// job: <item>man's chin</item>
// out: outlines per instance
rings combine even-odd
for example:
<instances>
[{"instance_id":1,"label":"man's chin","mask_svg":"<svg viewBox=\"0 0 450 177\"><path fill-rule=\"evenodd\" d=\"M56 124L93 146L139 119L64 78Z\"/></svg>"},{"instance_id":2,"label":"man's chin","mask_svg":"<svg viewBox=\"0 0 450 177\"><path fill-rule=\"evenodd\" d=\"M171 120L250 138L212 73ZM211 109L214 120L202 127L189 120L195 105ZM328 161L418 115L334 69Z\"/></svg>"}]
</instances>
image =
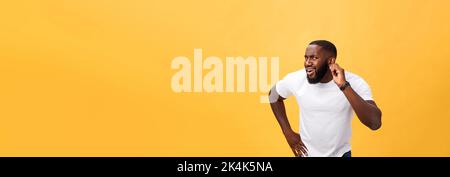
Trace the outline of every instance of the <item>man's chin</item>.
<instances>
[{"instance_id":1,"label":"man's chin","mask_svg":"<svg viewBox=\"0 0 450 177\"><path fill-rule=\"evenodd\" d=\"M310 84L315 84L319 82L320 80L319 81L316 77L312 78L311 78L307 76L307 79Z\"/></svg>"}]
</instances>

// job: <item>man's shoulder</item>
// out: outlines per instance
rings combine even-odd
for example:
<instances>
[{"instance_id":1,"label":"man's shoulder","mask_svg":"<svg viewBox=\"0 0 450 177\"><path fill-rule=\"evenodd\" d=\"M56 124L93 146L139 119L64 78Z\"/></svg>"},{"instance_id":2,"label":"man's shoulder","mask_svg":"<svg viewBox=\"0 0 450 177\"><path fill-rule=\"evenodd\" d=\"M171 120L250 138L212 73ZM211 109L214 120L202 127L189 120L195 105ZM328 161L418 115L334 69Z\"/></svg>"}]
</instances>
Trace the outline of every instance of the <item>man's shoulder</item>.
<instances>
[{"instance_id":1,"label":"man's shoulder","mask_svg":"<svg viewBox=\"0 0 450 177\"><path fill-rule=\"evenodd\" d=\"M288 73L287 75L283 77L283 81L291 83L302 83L306 78L306 74L305 69L301 69L293 72Z\"/></svg>"},{"instance_id":2,"label":"man's shoulder","mask_svg":"<svg viewBox=\"0 0 450 177\"><path fill-rule=\"evenodd\" d=\"M295 79L303 78L304 75L306 78L306 74L305 69L301 69L293 72L288 73L285 77L286 78L297 78Z\"/></svg>"},{"instance_id":3,"label":"man's shoulder","mask_svg":"<svg viewBox=\"0 0 450 177\"><path fill-rule=\"evenodd\" d=\"M354 73L349 71L345 71L345 78L348 80L364 80L362 77Z\"/></svg>"},{"instance_id":4,"label":"man's shoulder","mask_svg":"<svg viewBox=\"0 0 450 177\"><path fill-rule=\"evenodd\" d=\"M351 84L357 86L355 85L365 84L363 85L368 85L364 79L360 76L356 74L349 71L345 71L345 77L347 81Z\"/></svg>"}]
</instances>

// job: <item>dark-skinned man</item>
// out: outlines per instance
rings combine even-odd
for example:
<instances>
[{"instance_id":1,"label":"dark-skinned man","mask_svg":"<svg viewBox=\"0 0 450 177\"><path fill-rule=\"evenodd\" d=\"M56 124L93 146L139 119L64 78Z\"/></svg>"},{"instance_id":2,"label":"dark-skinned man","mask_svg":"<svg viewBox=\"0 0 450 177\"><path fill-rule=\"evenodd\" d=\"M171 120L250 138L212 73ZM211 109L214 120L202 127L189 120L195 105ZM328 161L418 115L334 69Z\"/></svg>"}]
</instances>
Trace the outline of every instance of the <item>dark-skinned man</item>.
<instances>
[{"instance_id":1,"label":"dark-skinned man","mask_svg":"<svg viewBox=\"0 0 450 177\"><path fill-rule=\"evenodd\" d=\"M337 51L335 45L328 41L324 40L317 40L311 42L306 49L304 57L305 58L304 65L305 68L289 74L275 84L269 94L269 98L272 110L280 126L285 137L295 156L304 157L351 157L351 147L350 143L351 133L351 122L354 111L361 122L372 130L378 130L381 126L381 111L377 106L373 99L369 85L359 76L350 72L346 71L336 63ZM299 105L300 113L300 134L293 131L288 120L283 100L290 96L295 96Z\"/></svg>"}]
</instances>

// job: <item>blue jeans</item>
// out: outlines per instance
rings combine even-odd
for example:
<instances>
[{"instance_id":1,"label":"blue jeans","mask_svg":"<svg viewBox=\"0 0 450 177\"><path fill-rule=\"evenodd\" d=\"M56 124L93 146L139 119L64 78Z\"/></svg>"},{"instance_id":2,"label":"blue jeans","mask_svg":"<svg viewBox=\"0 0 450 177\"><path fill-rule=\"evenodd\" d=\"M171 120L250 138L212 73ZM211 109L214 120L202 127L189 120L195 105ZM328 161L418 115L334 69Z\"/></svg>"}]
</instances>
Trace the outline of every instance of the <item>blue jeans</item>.
<instances>
[{"instance_id":1,"label":"blue jeans","mask_svg":"<svg viewBox=\"0 0 450 177\"><path fill-rule=\"evenodd\" d=\"M351 157L351 151L347 151L349 152L344 153L342 157Z\"/></svg>"}]
</instances>

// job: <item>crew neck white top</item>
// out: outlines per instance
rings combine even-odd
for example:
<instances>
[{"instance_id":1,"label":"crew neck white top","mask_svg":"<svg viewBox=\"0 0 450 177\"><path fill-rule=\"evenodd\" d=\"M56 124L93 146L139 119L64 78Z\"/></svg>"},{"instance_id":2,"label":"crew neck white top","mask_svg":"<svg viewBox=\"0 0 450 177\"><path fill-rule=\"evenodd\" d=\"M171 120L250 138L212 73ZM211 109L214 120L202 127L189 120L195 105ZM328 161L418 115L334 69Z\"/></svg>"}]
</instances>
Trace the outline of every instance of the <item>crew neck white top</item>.
<instances>
[{"instance_id":1,"label":"crew neck white top","mask_svg":"<svg viewBox=\"0 0 450 177\"><path fill-rule=\"evenodd\" d=\"M340 157L345 153L351 150L350 140L351 136L351 122L353 115L353 110L349 102L343 93L334 82L333 80L327 83L310 84L307 80L305 69L290 73L276 84L276 90L280 96L287 98L291 96L295 96L300 110L300 135L303 142L308 150L308 156L315 157ZM371 91L369 85L359 76L350 72L345 71L345 77L355 92L365 100L373 100Z\"/></svg>"}]
</instances>

